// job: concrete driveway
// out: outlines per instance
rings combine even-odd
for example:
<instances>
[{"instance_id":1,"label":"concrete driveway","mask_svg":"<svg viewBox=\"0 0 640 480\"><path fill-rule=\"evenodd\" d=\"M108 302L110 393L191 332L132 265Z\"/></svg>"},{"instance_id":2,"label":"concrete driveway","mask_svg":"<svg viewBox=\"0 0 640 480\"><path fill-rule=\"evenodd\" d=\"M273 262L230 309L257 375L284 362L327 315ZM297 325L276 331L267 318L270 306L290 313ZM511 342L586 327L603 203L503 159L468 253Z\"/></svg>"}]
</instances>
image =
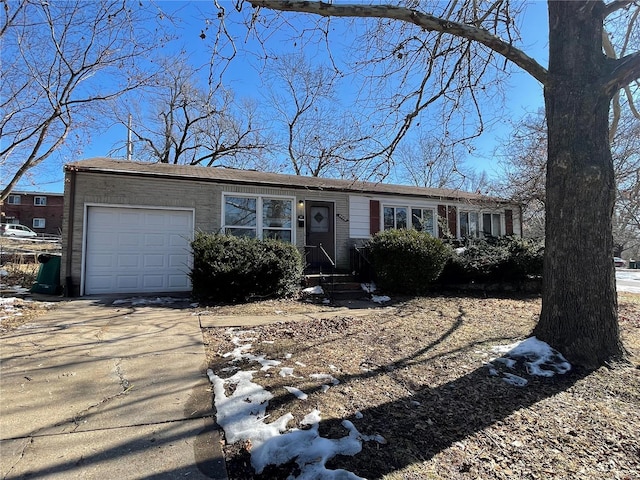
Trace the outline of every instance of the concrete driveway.
<instances>
[{"instance_id":1,"label":"concrete driveway","mask_svg":"<svg viewBox=\"0 0 640 480\"><path fill-rule=\"evenodd\" d=\"M1 336L0 393L0 473L2 478L121 479L226 478L219 433L212 413L212 396L206 376L205 354L198 317L192 315L187 302L156 306L123 304L115 305L95 299L62 301L55 309L31 323Z\"/></svg>"}]
</instances>

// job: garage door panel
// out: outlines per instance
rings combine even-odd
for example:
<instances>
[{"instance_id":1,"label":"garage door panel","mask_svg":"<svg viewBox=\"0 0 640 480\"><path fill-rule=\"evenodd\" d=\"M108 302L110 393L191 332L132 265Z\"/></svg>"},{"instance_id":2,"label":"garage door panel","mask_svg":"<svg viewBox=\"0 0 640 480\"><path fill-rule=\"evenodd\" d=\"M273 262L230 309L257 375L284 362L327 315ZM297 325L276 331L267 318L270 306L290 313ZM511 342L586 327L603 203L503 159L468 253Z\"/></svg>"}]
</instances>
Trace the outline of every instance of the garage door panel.
<instances>
[{"instance_id":1,"label":"garage door panel","mask_svg":"<svg viewBox=\"0 0 640 480\"><path fill-rule=\"evenodd\" d=\"M170 255L168 259L169 267L182 267L186 269L190 266L190 256L185 254L176 254L174 255Z\"/></svg>"},{"instance_id":2,"label":"garage door panel","mask_svg":"<svg viewBox=\"0 0 640 480\"><path fill-rule=\"evenodd\" d=\"M150 248L160 248L164 247L168 244L166 235L162 234L144 234L144 243L145 247Z\"/></svg>"},{"instance_id":3,"label":"garage door panel","mask_svg":"<svg viewBox=\"0 0 640 480\"><path fill-rule=\"evenodd\" d=\"M130 232L132 233L120 233L118 236L118 245L122 247L140 247L142 244L141 237L140 233Z\"/></svg>"},{"instance_id":4,"label":"garage door panel","mask_svg":"<svg viewBox=\"0 0 640 480\"><path fill-rule=\"evenodd\" d=\"M92 287L99 289L111 289L113 286L113 280L111 276L94 275L91 280L92 282Z\"/></svg>"},{"instance_id":5,"label":"garage door panel","mask_svg":"<svg viewBox=\"0 0 640 480\"><path fill-rule=\"evenodd\" d=\"M185 217L180 215L170 215L167 220L169 221L168 226L173 227L179 229L185 229L190 227L191 219Z\"/></svg>"},{"instance_id":6,"label":"garage door panel","mask_svg":"<svg viewBox=\"0 0 640 480\"><path fill-rule=\"evenodd\" d=\"M168 283L169 288L174 289L190 289L190 281L187 275L169 275L168 278L169 285Z\"/></svg>"},{"instance_id":7,"label":"garage door panel","mask_svg":"<svg viewBox=\"0 0 640 480\"><path fill-rule=\"evenodd\" d=\"M165 267L165 263L167 259L165 255L159 254L152 255L148 254L143 256L143 268L161 268Z\"/></svg>"},{"instance_id":8,"label":"garage door panel","mask_svg":"<svg viewBox=\"0 0 640 480\"><path fill-rule=\"evenodd\" d=\"M181 247L188 251L190 243L189 238L187 238L182 234L170 234L168 237L169 246L174 247Z\"/></svg>"},{"instance_id":9,"label":"garage door panel","mask_svg":"<svg viewBox=\"0 0 640 480\"><path fill-rule=\"evenodd\" d=\"M139 275L135 274L129 275L121 274L116 277L116 288L121 289L126 289L131 292L135 291L139 289L140 280Z\"/></svg>"},{"instance_id":10,"label":"garage door panel","mask_svg":"<svg viewBox=\"0 0 640 480\"><path fill-rule=\"evenodd\" d=\"M162 289L165 285L165 277L162 275L145 275L142 279L142 284L143 288L147 289L151 288L156 289Z\"/></svg>"},{"instance_id":11,"label":"garage door panel","mask_svg":"<svg viewBox=\"0 0 640 480\"><path fill-rule=\"evenodd\" d=\"M164 227L167 222L166 217L170 216L170 214L154 213L148 213L144 215L144 222L145 226L152 227Z\"/></svg>"},{"instance_id":12,"label":"garage door panel","mask_svg":"<svg viewBox=\"0 0 640 480\"><path fill-rule=\"evenodd\" d=\"M188 291L192 287L188 276L191 266L190 240L193 234L193 217L191 211L96 206L88 207L85 261L85 294L116 293L147 293L181 291Z\"/></svg>"},{"instance_id":13,"label":"garage door panel","mask_svg":"<svg viewBox=\"0 0 640 480\"><path fill-rule=\"evenodd\" d=\"M115 256L108 254L95 254L93 260L93 264L95 268L105 268L109 269L115 266Z\"/></svg>"},{"instance_id":14,"label":"garage door panel","mask_svg":"<svg viewBox=\"0 0 640 480\"><path fill-rule=\"evenodd\" d=\"M141 212L136 212L133 211L129 212L119 212L119 216L118 223L121 226L125 228L129 227L132 228L136 228L140 227L142 218L141 217Z\"/></svg>"},{"instance_id":15,"label":"garage door panel","mask_svg":"<svg viewBox=\"0 0 640 480\"><path fill-rule=\"evenodd\" d=\"M120 254L118 256L118 260L117 265L121 268L140 268L141 264L139 255L133 254L126 255Z\"/></svg>"}]
</instances>

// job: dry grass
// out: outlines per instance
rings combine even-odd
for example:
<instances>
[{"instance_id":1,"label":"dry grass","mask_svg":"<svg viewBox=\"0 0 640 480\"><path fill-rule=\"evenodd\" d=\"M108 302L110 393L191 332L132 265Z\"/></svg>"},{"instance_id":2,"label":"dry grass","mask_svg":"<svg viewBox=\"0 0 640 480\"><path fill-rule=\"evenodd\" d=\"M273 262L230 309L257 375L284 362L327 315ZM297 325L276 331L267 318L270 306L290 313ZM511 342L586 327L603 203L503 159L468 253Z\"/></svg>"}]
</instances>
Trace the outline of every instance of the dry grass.
<instances>
[{"instance_id":1,"label":"dry grass","mask_svg":"<svg viewBox=\"0 0 640 480\"><path fill-rule=\"evenodd\" d=\"M29 261L6 263L0 267L2 273L0 277L0 333L13 330L35 319L52 308L53 304L49 302L34 301L29 299L15 298L17 296L25 296L25 293L18 293L30 288L36 280L40 264Z\"/></svg>"},{"instance_id":2,"label":"dry grass","mask_svg":"<svg viewBox=\"0 0 640 480\"><path fill-rule=\"evenodd\" d=\"M47 302L34 301L10 297L10 303L7 297L0 297L0 334L16 329L27 323L31 322L39 317L51 309L55 307L55 303Z\"/></svg>"},{"instance_id":3,"label":"dry grass","mask_svg":"<svg viewBox=\"0 0 640 480\"><path fill-rule=\"evenodd\" d=\"M534 327L540 307L539 299L491 299L448 297L408 299L377 310L365 317L337 317L326 320L281 323L251 328L252 353L283 361L281 367L293 367L298 378L278 376L277 370L255 373L254 380L275 394L267 409L272 419L291 411L297 422L314 407L320 410L323 420L319 428L323 436L338 438L347 434L340 421L350 419L363 434L382 434L388 442L384 445L365 441L362 452L353 457L338 457L330 462L329 468L344 468L366 478L409 479L547 479L640 479L640 295L620 294L620 330L633 364L590 372L577 372L550 379L531 378L526 388L512 387L497 377L490 376L484 364L491 358L490 347L525 338ZM226 454L231 478L286 478L293 465L268 469L260 476L254 474L249 464L246 445L226 445ZM231 375L221 370L230 364L221 355L235 348L230 339L239 333L215 328L204 331L210 367L222 377ZM251 314L272 313L278 302L226 308L225 314L249 308ZM320 381L308 377L314 373L330 373L341 381L323 394ZM308 400L300 401L282 387L291 385L308 393ZM292 306L283 303L282 311Z\"/></svg>"}]
</instances>

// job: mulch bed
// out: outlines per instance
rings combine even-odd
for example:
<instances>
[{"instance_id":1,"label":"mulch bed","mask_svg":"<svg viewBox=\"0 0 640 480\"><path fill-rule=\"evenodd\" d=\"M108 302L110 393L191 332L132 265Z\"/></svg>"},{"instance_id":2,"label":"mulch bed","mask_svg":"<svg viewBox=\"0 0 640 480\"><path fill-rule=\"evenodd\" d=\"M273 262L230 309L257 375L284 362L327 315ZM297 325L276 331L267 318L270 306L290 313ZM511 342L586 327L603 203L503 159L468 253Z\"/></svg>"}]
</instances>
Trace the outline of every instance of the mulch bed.
<instances>
[{"instance_id":1,"label":"mulch bed","mask_svg":"<svg viewBox=\"0 0 640 480\"><path fill-rule=\"evenodd\" d=\"M639 479L640 464L640 295L620 294L620 330L632 363L590 372L574 371L561 377L540 378L517 372L530 381L526 387L515 387L490 374L486 364L494 355L490 348L526 338L536 323L541 304L538 298L483 298L442 296L397 300L390 306L378 308L366 317L338 316L330 319L280 323L251 328L252 353L283 362L273 370L255 372L254 380L275 395L267 410L273 420L290 411L294 416L293 427L315 407L321 412L320 432L324 437L341 438L347 433L340 421L350 419L363 435L382 435L387 443L363 442L363 451L354 456L338 456L326 465L333 469L343 468L368 479L516 479ZM224 445L230 479L283 479L295 472L294 464L269 468L257 476L250 465L250 444ZM208 363L217 375L227 378L230 359L221 356L236 347L231 341L238 331L225 328L204 329ZM252 314L273 314L275 310L287 310L287 303L267 302L250 306ZM323 393L321 382L309 375L327 372L341 381ZM283 387L292 385L308 394L307 400L298 399ZM280 367L293 367L297 378L277 375ZM259 370L246 362L241 368ZM234 307L228 307L223 313L230 314Z\"/></svg>"}]
</instances>

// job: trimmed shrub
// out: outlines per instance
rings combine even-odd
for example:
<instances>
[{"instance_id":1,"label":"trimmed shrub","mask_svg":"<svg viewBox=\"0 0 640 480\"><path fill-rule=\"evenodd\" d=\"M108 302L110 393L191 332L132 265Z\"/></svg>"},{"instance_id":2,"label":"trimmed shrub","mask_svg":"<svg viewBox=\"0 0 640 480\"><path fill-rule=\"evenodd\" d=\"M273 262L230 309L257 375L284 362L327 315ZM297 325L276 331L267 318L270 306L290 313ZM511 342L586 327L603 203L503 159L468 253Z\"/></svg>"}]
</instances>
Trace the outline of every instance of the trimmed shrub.
<instances>
[{"instance_id":1,"label":"trimmed shrub","mask_svg":"<svg viewBox=\"0 0 640 480\"><path fill-rule=\"evenodd\" d=\"M411 294L425 292L431 283L437 279L452 251L440 240L426 233L408 229L400 229L398 230L385 230L374 235L369 244L378 285L385 291Z\"/></svg>"},{"instance_id":2,"label":"trimmed shrub","mask_svg":"<svg viewBox=\"0 0 640 480\"><path fill-rule=\"evenodd\" d=\"M506 276L516 280L525 279L531 277L538 277L542 276L543 270L543 265L544 245L543 241L529 239L515 238L516 237L507 239L507 247L509 251L509 260L507 266Z\"/></svg>"},{"instance_id":3,"label":"trimmed shrub","mask_svg":"<svg viewBox=\"0 0 640 480\"><path fill-rule=\"evenodd\" d=\"M193 267L190 274L194 297L201 300L235 303L260 298L293 296L299 290L303 267L301 254L294 245L276 240L259 240L246 237L238 237L227 235L198 233L191 245L193 253Z\"/></svg>"},{"instance_id":4,"label":"trimmed shrub","mask_svg":"<svg viewBox=\"0 0 640 480\"><path fill-rule=\"evenodd\" d=\"M541 242L512 237L507 237L490 241L482 240L475 240L464 248L462 252L453 255L447 263L440 277L440 283L447 284L457 284L475 282L480 283L515 282L542 275L542 261L544 248Z\"/></svg>"}]
</instances>

